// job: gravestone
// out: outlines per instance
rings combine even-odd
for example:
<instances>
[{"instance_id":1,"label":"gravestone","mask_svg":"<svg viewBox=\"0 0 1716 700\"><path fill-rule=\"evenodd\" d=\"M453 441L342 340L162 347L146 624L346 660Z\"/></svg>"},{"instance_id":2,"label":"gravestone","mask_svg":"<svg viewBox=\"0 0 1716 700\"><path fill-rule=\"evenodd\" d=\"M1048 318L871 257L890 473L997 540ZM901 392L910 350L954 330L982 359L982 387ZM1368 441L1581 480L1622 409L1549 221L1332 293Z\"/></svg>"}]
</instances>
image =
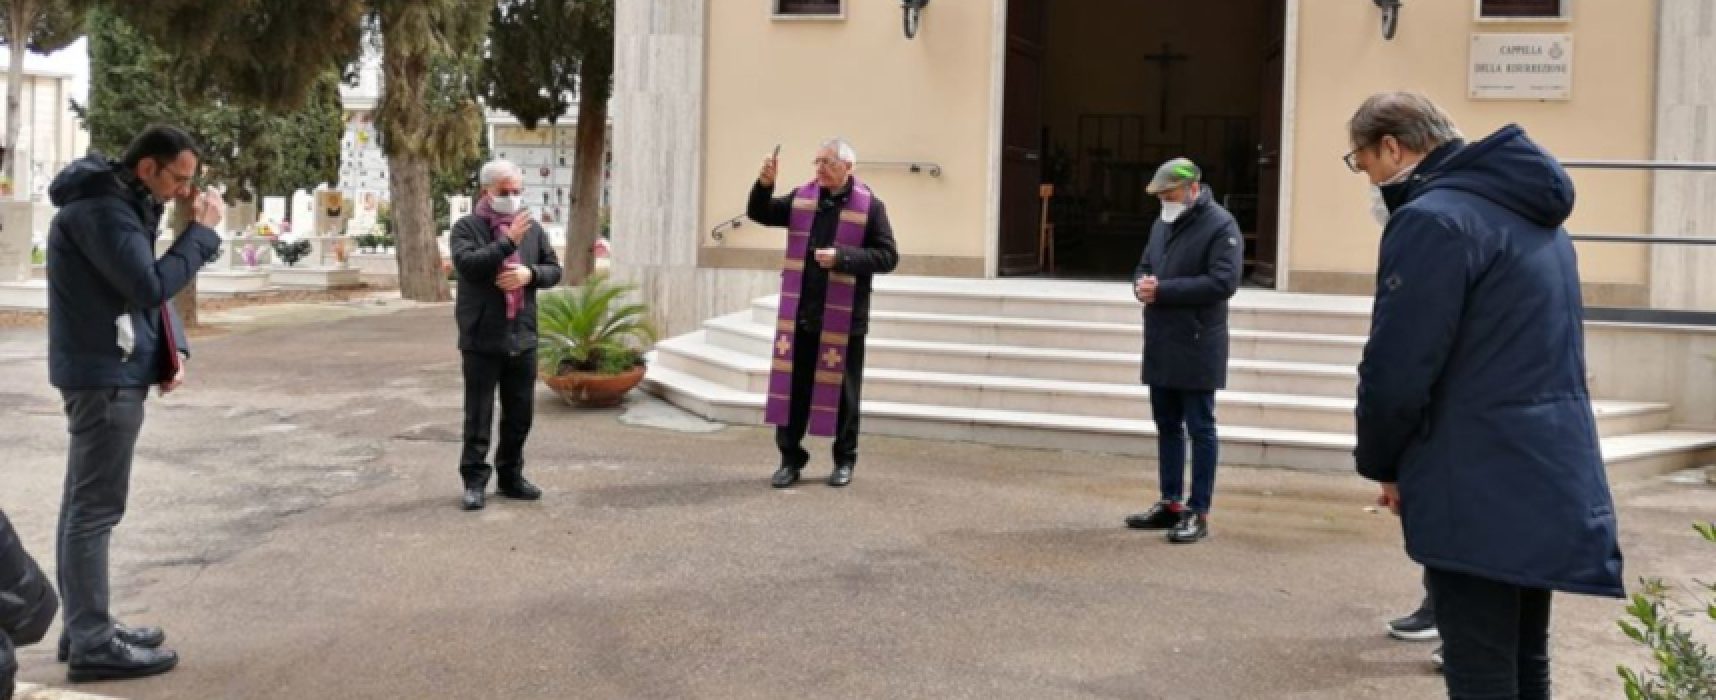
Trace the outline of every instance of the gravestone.
<instances>
[{"instance_id":1,"label":"gravestone","mask_svg":"<svg viewBox=\"0 0 1716 700\"><path fill-rule=\"evenodd\" d=\"M323 236L337 236L341 234L344 225L349 215L347 203L343 192L336 190L320 190L316 192L314 217L315 225L313 232L305 232L304 235Z\"/></svg>"},{"instance_id":2,"label":"gravestone","mask_svg":"<svg viewBox=\"0 0 1716 700\"><path fill-rule=\"evenodd\" d=\"M245 202L241 201L228 209L226 215L223 219L221 230L225 239L245 235L258 220L257 205L254 201Z\"/></svg>"},{"instance_id":3,"label":"gravestone","mask_svg":"<svg viewBox=\"0 0 1716 700\"><path fill-rule=\"evenodd\" d=\"M303 190L298 190L292 195L291 210L291 220L292 230L297 234L306 236L314 235L316 217L314 199L310 192Z\"/></svg>"},{"instance_id":4,"label":"gravestone","mask_svg":"<svg viewBox=\"0 0 1716 700\"><path fill-rule=\"evenodd\" d=\"M462 218L471 214L474 206L472 197L464 195L449 195L447 198L449 213L449 224L454 223Z\"/></svg>"},{"instance_id":5,"label":"gravestone","mask_svg":"<svg viewBox=\"0 0 1716 700\"><path fill-rule=\"evenodd\" d=\"M263 197L263 211L259 223L269 223L277 232L282 224L287 223L287 201L285 197Z\"/></svg>"}]
</instances>

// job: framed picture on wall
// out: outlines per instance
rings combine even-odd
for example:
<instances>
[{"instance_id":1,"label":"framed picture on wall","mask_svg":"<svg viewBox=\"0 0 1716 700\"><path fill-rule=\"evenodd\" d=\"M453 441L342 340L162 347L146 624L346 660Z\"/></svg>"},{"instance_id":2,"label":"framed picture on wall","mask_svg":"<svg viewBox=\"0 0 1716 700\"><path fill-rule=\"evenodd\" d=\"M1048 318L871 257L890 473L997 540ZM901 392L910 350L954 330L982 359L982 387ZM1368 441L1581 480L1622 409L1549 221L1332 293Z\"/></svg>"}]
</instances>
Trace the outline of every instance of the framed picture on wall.
<instances>
[{"instance_id":1,"label":"framed picture on wall","mask_svg":"<svg viewBox=\"0 0 1716 700\"><path fill-rule=\"evenodd\" d=\"M1571 5L1573 0L1474 0L1476 20L1482 22L1564 22L1571 19Z\"/></svg>"},{"instance_id":2,"label":"framed picture on wall","mask_svg":"<svg viewBox=\"0 0 1716 700\"><path fill-rule=\"evenodd\" d=\"M771 0L772 15L776 19L845 19L845 0Z\"/></svg>"}]
</instances>

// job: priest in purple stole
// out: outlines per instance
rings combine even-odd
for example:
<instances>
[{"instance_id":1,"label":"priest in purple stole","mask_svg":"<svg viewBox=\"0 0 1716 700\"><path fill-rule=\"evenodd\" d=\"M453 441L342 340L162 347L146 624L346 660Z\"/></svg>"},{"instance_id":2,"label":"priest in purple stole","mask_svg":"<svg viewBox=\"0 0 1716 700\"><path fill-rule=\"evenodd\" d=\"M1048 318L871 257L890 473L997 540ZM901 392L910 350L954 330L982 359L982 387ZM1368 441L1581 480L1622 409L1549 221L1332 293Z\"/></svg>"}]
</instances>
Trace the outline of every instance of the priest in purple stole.
<instances>
[{"instance_id":1,"label":"priest in purple stole","mask_svg":"<svg viewBox=\"0 0 1716 700\"><path fill-rule=\"evenodd\" d=\"M774 156L767 157L748 201L747 216L762 225L789 228L782 273L781 302L774 337L766 420L777 427L776 440L782 463L772 479L773 487L785 488L796 483L810 456L801 444L805 433L833 437L833 470L828 483L838 488L849 484L856 463L860 416L859 406L872 277L893 271L899 258L884 204L852 172L857 159L853 148L841 139L824 142L814 159L815 178L782 197L774 197L777 163Z\"/></svg>"}]
</instances>

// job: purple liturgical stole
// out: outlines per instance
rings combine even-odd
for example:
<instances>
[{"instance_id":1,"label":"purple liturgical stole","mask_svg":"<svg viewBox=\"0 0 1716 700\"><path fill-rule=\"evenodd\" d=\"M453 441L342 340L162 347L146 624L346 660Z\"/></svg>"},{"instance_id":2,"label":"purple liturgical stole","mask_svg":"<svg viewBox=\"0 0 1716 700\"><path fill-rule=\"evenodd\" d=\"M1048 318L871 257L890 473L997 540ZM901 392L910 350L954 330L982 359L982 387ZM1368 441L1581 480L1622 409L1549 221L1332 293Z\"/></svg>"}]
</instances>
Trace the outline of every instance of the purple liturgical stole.
<instances>
[{"instance_id":1,"label":"purple liturgical stole","mask_svg":"<svg viewBox=\"0 0 1716 700\"><path fill-rule=\"evenodd\" d=\"M804 275L804 266L808 263L811 232L822 188L813 181L794 191L789 222L789 235L783 270L779 309L765 418L769 424L786 425L789 421L796 323ZM848 343L857 288L855 276L830 270L808 423L809 434L831 437L835 432L846 366ZM869 189L854 177L851 192L841 213L834 240L836 246L862 248L873 195Z\"/></svg>"}]
</instances>

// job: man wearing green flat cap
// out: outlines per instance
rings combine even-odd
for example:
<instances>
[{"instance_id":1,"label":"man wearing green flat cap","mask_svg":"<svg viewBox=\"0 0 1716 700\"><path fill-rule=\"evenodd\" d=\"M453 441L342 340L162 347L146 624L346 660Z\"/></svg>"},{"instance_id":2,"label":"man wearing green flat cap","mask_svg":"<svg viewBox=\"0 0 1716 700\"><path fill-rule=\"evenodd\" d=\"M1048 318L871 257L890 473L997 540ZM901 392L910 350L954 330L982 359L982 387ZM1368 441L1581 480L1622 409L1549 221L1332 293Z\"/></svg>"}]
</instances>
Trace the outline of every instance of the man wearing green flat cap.
<instances>
[{"instance_id":1,"label":"man wearing green flat cap","mask_svg":"<svg viewBox=\"0 0 1716 700\"><path fill-rule=\"evenodd\" d=\"M1162 209L1134 275L1134 295L1144 306L1144 348L1142 380L1149 388L1152 412L1158 431L1160 500L1147 511L1127 517L1126 524L1133 529L1167 530L1170 543L1193 543L1207 537L1218 453L1214 408L1216 391L1225 388L1229 344L1228 301L1237 290L1243 252L1242 237L1233 216L1214 201L1213 192L1201 182L1201 170L1189 159L1177 158L1161 165L1145 191L1161 200ZM1183 501L1187 434L1191 438L1192 480L1190 501Z\"/></svg>"}]
</instances>

